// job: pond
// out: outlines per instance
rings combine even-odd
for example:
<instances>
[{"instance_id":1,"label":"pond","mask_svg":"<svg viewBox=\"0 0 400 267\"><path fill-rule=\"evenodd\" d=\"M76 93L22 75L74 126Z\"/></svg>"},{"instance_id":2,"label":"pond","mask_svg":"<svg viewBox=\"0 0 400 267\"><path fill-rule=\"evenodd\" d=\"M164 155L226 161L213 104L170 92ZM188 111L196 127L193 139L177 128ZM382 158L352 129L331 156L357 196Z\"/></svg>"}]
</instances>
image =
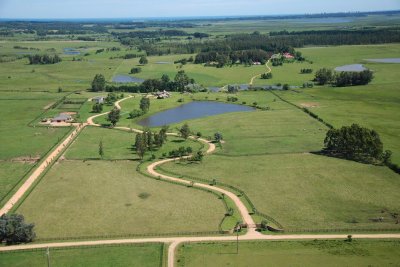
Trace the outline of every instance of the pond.
<instances>
[{"instance_id":1,"label":"pond","mask_svg":"<svg viewBox=\"0 0 400 267\"><path fill-rule=\"evenodd\" d=\"M138 78L132 76L124 75L117 75L113 77L112 82L119 83L140 83L144 82L144 79Z\"/></svg>"},{"instance_id":2,"label":"pond","mask_svg":"<svg viewBox=\"0 0 400 267\"><path fill-rule=\"evenodd\" d=\"M63 51L64 49L64 54L69 55L80 55L81 53L81 52L73 48L64 48Z\"/></svg>"},{"instance_id":3,"label":"pond","mask_svg":"<svg viewBox=\"0 0 400 267\"><path fill-rule=\"evenodd\" d=\"M385 58L381 59L366 59L366 61L378 63L400 63L400 58Z\"/></svg>"},{"instance_id":4,"label":"pond","mask_svg":"<svg viewBox=\"0 0 400 267\"><path fill-rule=\"evenodd\" d=\"M156 62L154 63L156 64L174 64L172 62L160 61Z\"/></svg>"},{"instance_id":5,"label":"pond","mask_svg":"<svg viewBox=\"0 0 400 267\"><path fill-rule=\"evenodd\" d=\"M350 65L346 65L335 68L335 71L344 72L360 72L368 69L361 64L352 64Z\"/></svg>"},{"instance_id":6,"label":"pond","mask_svg":"<svg viewBox=\"0 0 400 267\"><path fill-rule=\"evenodd\" d=\"M190 103L182 105L178 107L161 112L155 114L138 122L138 124L143 126L150 127L157 127L181 122L186 120L200 118L227 113L236 112L244 112L253 111L256 109L251 107L242 105L230 104L217 102L205 101L195 101Z\"/></svg>"}]
</instances>

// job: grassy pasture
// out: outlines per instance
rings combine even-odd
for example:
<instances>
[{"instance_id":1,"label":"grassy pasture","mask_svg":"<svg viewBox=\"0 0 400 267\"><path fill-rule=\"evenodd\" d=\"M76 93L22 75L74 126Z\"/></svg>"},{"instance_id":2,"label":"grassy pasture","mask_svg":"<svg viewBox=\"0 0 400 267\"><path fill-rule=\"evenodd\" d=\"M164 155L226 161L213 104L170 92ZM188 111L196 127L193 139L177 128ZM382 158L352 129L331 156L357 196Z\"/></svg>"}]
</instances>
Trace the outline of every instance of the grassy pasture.
<instances>
[{"instance_id":1,"label":"grassy pasture","mask_svg":"<svg viewBox=\"0 0 400 267\"><path fill-rule=\"evenodd\" d=\"M0 205L3 205L7 201L8 197L13 190L12 190L15 185L18 184L19 180L23 177L25 173L29 171L32 166L31 164L26 163L8 162L4 161L4 162L0 161L0 170L1 168L0 177Z\"/></svg>"},{"instance_id":2,"label":"grassy pasture","mask_svg":"<svg viewBox=\"0 0 400 267\"><path fill-rule=\"evenodd\" d=\"M236 243L231 242L223 243L198 243L184 244L178 248L177 266L193 267L202 266L235 266L239 267L250 266L321 266L321 264L325 266L397 266L400 259L400 255L399 251L400 245L399 241L395 240L358 240L351 242L346 242L342 240L316 240L314 241L277 241L255 242L241 242L239 245L239 254L236 254Z\"/></svg>"},{"instance_id":3,"label":"grassy pasture","mask_svg":"<svg viewBox=\"0 0 400 267\"><path fill-rule=\"evenodd\" d=\"M116 266L126 267L124 266L150 267L159 266L162 261L163 255L163 244L141 244L139 245L109 246L94 247L62 248L50 249L50 260L51 266L61 267L73 266L80 267ZM25 266L40 267L47 265L46 249L44 249L29 251L23 251L0 253L0 266L10 266L21 267Z\"/></svg>"},{"instance_id":4,"label":"grassy pasture","mask_svg":"<svg viewBox=\"0 0 400 267\"><path fill-rule=\"evenodd\" d=\"M349 228L366 229L400 229L391 213L400 213L400 206L397 198L400 181L397 174L385 167L372 166L343 160L310 154L282 154L278 155L252 156L242 157L207 156L201 165L189 165L182 163L168 163L163 165L163 169L185 175L223 182L237 187L245 191L259 211L270 215L283 225L286 230L305 229L345 229ZM374 220L383 216L383 222L374 222Z\"/></svg>"},{"instance_id":5,"label":"grassy pasture","mask_svg":"<svg viewBox=\"0 0 400 267\"><path fill-rule=\"evenodd\" d=\"M223 203L214 195L193 189L147 178L136 172L137 162L131 161L119 161L115 162L107 161L64 161L53 167L22 204L16 212L24 214L27 221L35 222L38 238L45 238L116 235L139 234L154 234L183 232L216 231L225 211Z\"/></svg>"}]
</instances>

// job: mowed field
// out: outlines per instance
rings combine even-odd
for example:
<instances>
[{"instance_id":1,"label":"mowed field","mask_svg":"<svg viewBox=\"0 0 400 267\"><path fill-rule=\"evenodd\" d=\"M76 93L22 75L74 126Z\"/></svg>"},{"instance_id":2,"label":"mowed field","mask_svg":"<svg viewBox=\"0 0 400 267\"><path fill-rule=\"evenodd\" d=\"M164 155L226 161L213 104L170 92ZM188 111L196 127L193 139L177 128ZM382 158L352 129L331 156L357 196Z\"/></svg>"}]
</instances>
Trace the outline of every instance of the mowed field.
<instances>
[{"instance_id":1,"label":"mowed field","mask_svg":"<svg viewBox=\"0 0 400 267\"><path fill-rule=\"evenodd\" d=\"M142 244L138 245L109 246L91 247L64 248L50 249L50 262L51 266L62 267L71 267L69 266L84 267L113 266L118 267L132 266L139 267L149 267L160 266L163 259L163 244ZM47 266L47 257L45 248L40 250L8 252L0 253L0 266L6 266L23 267L27 266L34 267L38 267Z\"/></svg>"},{"instance_id":2,"label":"mowed field","mask_svg":"<svg viewBox=\"0 0 400 267\"><path fill-rule=\"evenodd\" d=\"M38 238L71 238L83 236L135 235L207 231L218 231L218 225L224 216L225 210L223 203L211 194L189 188L151 179L140 175L136 170L138 163L134 161L67 161L55 165L41 181L16 211L25 215L27 221L35 223Z\"/></svg>"},{"instance_id":3,"label":"mowed field","mask_svg":"<svg viewBox=\"0 0 400 267\"><path fill-rule=\"evenodd\" d=\"M400 214L400 207L398 199L398 189L400 185L400 181L397 174L385 167L367 165L344 160L304 153L284 154L249 156L243 157L209 156L199 165L180 163L168 163L163 165L162 169L187 176L219 181L239 188L245 191L256 207L258 211L268 214L283 225L284 229L292 231L301 230L332 229L399 229L400 227L394 214ZM382 217L382 222L378 219Z\"/></svg>"},{"instance_id":4,"label":"mowed field","mask_svg":"<svg viewBox=\"0 0 400 267\"><path fill-rule=\"evenodd\" d=\"M243 267L250 266L325 266L398 266L400 258L400 242L396 240L381 240L377 241L361 240L356 240L351 242L347 242L343 240L317 240L313 241L278 241L256 242L239 242L239 254L236 253L236 243L231 242L227 243L197 243L185 244L178 248L177 266L193 267L208 266L212 267L229 266Z\"/></svg>"}]
</instances>

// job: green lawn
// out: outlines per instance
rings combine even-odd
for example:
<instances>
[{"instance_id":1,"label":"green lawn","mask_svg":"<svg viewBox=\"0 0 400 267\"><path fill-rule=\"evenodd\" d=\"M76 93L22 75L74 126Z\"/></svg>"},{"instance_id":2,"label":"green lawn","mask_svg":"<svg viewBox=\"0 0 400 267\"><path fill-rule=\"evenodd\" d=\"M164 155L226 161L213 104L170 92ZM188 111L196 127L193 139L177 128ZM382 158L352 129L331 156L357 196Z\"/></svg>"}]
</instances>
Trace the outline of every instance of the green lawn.
<instances>
[{"instance_id":1,"label":"green lawn","mask_svg":"<svg viewBox=\"0 0 400 267\"><path fill-rule=\"evenodd\" d=\"M286 230L321 229L345 229L349 228L366 229L399 229L399 225L391 214L400 213L400 207L398 199L398 190L400 183L398 176L388 168L362 164L349 161L310 154L287 154L239 157L211 156L206 157L201 165L195 165L180 163L166 163L162 168L166 170L181 174L210 180L214 179L237 187L245 191L259 211L268 214L282 224ZM383 222L375 222L379 217L383 217Z\"/></svg>"},{"instance_id":2,"label":"green lawn","mask_svg":"<svg viewBox=\"0 0 400 267\"><path fill-rule=\"evenodd\" d=\"M0 176L0 205L3 205L14 190L13 189L27 172L34 166L28 163L4 162L0 162L0 171L1 169Z\"/></svg>"},{"instance_id":3,"label":"green lawn","mask_svg":"<svg viewBox=\"0 0 400 267\"><path fill-rule=\"evenodd\" d=\"M317 240L313 241L276 241L254 242L240 242L239 247L239 254L236 254L236 243L198 243L184 244L178 249L177 266L193 267L207 266L211 267L228 266L242 267L249 266L340 266L399 266L400 256L400 242L396 240L381 240L377 241L363 240L355 240L352 242L348 242L341 240Z\"/></svg>"},{"instance_id":4,"label":"green lawn","mask_svg":"<svg viewBox=\"0 0 400 267\"><path fill-rule=\"evenodd\" d=\"M214 195L190 188L171 184L145 177L136 172L137 162L133 161L67 161L55 165L20 206L16 212L23 214L28 222L35 222L38 238L45 238L116 235L139 234L153 234L206 231L217 231L219 223L224 216L225 210L223 203Z\"/></svg>"},{"instance_id":5,"label":"green lawn","mask_svg":"<svg viewBox=\"0 0 400 267\"><path fill-rule=\"evenodd\" d=\"M79 267L93 267L104 266L115 267L119 266L123 267L127 266L150 267L160 266L163 259L163 244L142 244L138 245L109 246L67 248L56 248L50 249L50 265L56 267L68 267L72 266ZM28 251L6 252L0 253L0 266L6 266L23 267L27 266L34 267L38 267L47 266L47 257L45 248L38 250Z\"/></svg>"}]
</instances>

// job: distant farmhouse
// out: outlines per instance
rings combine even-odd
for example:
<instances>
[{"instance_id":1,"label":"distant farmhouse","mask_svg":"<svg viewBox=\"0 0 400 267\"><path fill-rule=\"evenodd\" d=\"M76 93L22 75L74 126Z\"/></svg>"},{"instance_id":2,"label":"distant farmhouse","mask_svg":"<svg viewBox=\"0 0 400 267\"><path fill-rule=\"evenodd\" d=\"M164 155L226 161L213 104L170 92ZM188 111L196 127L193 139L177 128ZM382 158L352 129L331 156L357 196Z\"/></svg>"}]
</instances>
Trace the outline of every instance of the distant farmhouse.
<instances>
[{"instance_id":1,"label":"distant farmhouse","mask_svg":"<svg viewBox=\"0 0 400 267\"><path fill-rule=\"evenodd\" d=\"M71 122L72 122L73 119L71 115L65 113L61 113L55 117L54 116L51 120L52 123Z\"/></svg>"},{"instance_id":2,"label":"distant farmhouse","mask_svg":"<svg viewBox=\"0 0 400 267\"><path fill-rule=\"evenodd\" d=\"M92 102L95 102L97 104L103 104L105 100L106 99L102 96L97 96L92 98Z\"/></svg>"},{"instance_id":3,"label":"distant farmhouse","mask_svg":"<svg viewBox=\"0 0 400 267\"><path fill-rule=\"evenodd\" d=\"M170 93L164 90L165 91L153 93L153 95L157 97L157 99L163 99L168 98L172 95Z\"/></svg>"}]
</instances>

